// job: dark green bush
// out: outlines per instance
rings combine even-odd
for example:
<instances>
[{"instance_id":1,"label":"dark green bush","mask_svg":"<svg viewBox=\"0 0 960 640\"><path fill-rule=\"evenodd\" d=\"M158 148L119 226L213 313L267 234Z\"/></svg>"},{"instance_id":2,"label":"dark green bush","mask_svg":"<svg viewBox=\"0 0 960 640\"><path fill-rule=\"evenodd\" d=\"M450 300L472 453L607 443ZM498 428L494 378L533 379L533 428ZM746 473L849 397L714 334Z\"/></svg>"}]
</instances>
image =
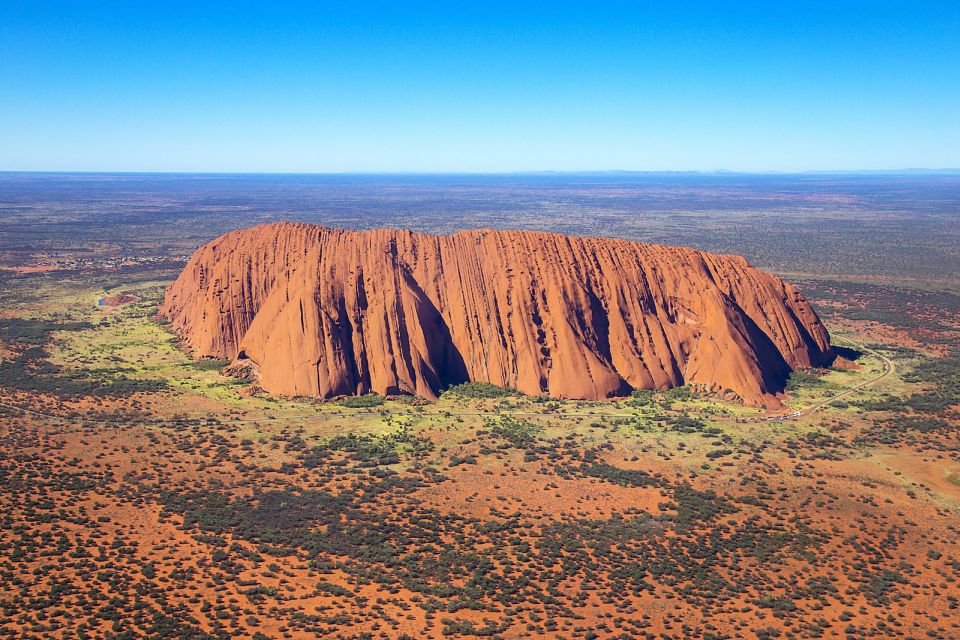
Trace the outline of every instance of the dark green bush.
<instances>
[{"instance_id":1,"label":"dark green bush","mask_svg":"<svg viewBox=\"0 0 960 640\"><path fill-rule=\"evenodd\" d=\"M466 382L461 384L452 386L443 392L444 396L452 396L460 398L481 399L498 398L519 395L515 389L502 387L486 382Z\"/></svg>"},{"instance_id":2,"label":"dark green bush","mask_svg":"<svg viewBox=\"0 0 960 640\"><path fill-rule=\"evenodd\" d=\"M371 408L383 405L385 402L385 398L375 393L370 393L363 395L353 396L341 399L339 402L340 406L351 408Z\"/></svg>"}]
</instances>

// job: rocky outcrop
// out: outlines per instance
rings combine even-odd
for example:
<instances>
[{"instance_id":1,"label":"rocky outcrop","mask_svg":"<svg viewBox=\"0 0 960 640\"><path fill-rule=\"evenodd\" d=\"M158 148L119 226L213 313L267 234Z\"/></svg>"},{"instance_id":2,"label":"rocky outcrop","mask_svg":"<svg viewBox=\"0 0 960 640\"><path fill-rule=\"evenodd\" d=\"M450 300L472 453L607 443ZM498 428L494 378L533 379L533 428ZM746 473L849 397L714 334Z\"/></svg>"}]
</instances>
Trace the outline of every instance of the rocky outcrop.
<instances>
[{"instance_id":1,"label":"rocky outcrop","mask_svg":"<svg viewBox=\"0 0 960 640\"><path fill-rule=\"evenodd\" d=\"M790 370L827 363L831 352L827 332L805 297L779 278L751 267L742 257L612 239L571 237L537 232L473 230L442 237L388 229L354 231L280 222L229 233L200 248L168 290L160 312L197 355L252 360L258 365L261 387L274 394L329 397L370 392L436 397L445 387L468 380L485 381L533 394L594 399L628 394L632 388L664 388L687 383L738 397L749 404L773 406Z\"/></svg>"}]
</instances>

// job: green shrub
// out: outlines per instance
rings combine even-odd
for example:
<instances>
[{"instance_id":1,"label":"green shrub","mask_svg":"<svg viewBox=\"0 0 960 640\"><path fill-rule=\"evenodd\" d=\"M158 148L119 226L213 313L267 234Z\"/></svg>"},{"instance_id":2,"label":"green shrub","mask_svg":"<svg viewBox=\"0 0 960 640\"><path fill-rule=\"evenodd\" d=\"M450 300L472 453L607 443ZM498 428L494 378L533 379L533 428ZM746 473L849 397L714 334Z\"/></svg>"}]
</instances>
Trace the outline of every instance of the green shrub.
<instances>
[{"instance_id":1,"label":"green shrub","mask_svg":"<svg viewBox=\"0 0 960 640\"><path fill-rule=\"evenodd\" d=\"M502 387L486 382L471 381L449 387L443 394L460 398L482 399L497 398L519 395L515 389Z\"/></svg>"},{"instance_id":2,"label":"green shrub","mask_svg":"<svg viewBox=\"0 0 960 640\"><path fill-rule=\"evenodd\" d=\"M635 389L631 394L631 395L627 402L628 406L641 407L653 404L655 397L655 392L650 389Z\"/></svg>"},{"instance_id":3,"label":"green shrub","mask_svg":"<svg viewBox=\"0 0 960 640\"><path fill-rule=\"evenodd\" d=\"M505 440L512 446L518 448L528 448L534 445L542 431L538 426L529 421L508 416L502 416L495 422L489 424L492 434Z\"/></svg>"},{"instance_id":4,"label":"green shrub","mask_svg":"<svg viewBox=\"0 0 960 640\"><path fill-rule=\"evenodd\" d=\"M665 403L682 402L693 400L694 396L693 390L687 385L680 386L671 388L663 392L663 398Z\"/></svg>"},{"instance_id":5,"label":"green shrub","mask_svg":"<svg viewBox=\"0 0 960 640\"><path fill-rule=\"evenodd\" d=\"M799 371L795 371L790 374L786 387L786 391L798 391L807 388L815 388L823 385L826 383L815 375Z\"/></svg>"},{"instance_id":6,"label":"green shrub","mask_svg":"<svg viewBox=\"0 0 960 640\"><path fill-rule=\"evenodd\" d=\"M344 407L351 408L371 408L383 405L385 402L385 398L376 393L370 393L368 394L348 397L340 400L339 404Z\"/></svg>"},{"instance_id":7,"label":"green shrub","mask_svg":"<svg viewBox=\"0 0 960 640\"><path fill-rule=\"evenodd\" d=\"M230 364L230 360L210 359L203 359L192 362L192 366L196 369L202 371L218 371Z\"/></svg>"}]
</instances>

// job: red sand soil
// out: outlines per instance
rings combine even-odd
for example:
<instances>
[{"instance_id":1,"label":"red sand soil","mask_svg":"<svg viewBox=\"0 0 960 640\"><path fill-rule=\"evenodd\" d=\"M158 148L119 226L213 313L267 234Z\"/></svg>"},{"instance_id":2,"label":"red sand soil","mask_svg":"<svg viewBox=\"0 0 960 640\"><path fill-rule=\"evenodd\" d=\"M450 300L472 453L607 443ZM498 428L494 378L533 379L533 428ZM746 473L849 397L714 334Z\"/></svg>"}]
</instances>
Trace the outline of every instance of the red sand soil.
<instances>
[{"instance_id":1,"label":"red sand soil","mask_svg":"<svg viewBox=\"0 0 960 640\"><path fill-rule=\"evenodd\" d=\"M126 304L139 301L139 297L134 295L126 294L121 294L119 295L113 295L102 298L100 302L105 307L117 307Z\"/></svg>"},{"instance_id":2,"label":"red sand soil","mask_svg":"<svg viewBox=\"0 0 960 640\"><path fill-rule=\"evenodd\" d=\"M740 501L737 510L686 529L653 523L647 537L632 538L604 529L620 515L675 513L669 491L555 473L546 458L524 463L515 449L479 457L479 463L445 468L444 479L409 493L393 492L361 501L384 522L398 525L394 536L415 536L404 562L438 562L445 553L458 553L458 564L479 557L491 565L446 579L433 577L429 563L414 570L440 595L446 587L467 588L472 577L529 576L537 593L553 580L548 604L530 596L519 608L499 603L496 590L474 602L450 595L430 596L390 577L406 575L399 557L379 556L371 545L368 574L358 574L356 562L332 549L313 559L241 537L228 526L220 531L185 523L186 514L160 506L166 490L241 497L293 486L345 495L358 490L366 471L341 453L310 469L297 465L294 433L277 431L266 441L244 443L226 427L198 424L177 428L81 428L22 422L0 427L0 468L19 491L0 494L0 510L18 526L0 528L5 606L0 628L36 637L74 638L79 624L94 637L129 628L137 610L167 611L159 619L188 621L193 630L249 639L257 631L271 638L333 637L416 638L466 637L492 624L503 638L578 638L589 628L596 638L669 634L675 638L706 638L705 631L755 639L759 629L791 630L799 637L842 637L850 624L869 637L956 637L958 616L945 595L956 594L955 517L948 512L951 488L933 480L957 462L938 461L935 453L903 449L876 458L831 460L814 457L828 447L785 449L773 444L750 447L730 457L733 464L692 480L697 488ZM691 454L670 449L622 450L614 446L599 459L623 469L658 469L673 476ZM650 589L635 590L622 573L636 567L615 560L624 548L655 543L644 574ZM462 519L478 518L472 535L458 536L446 528L439 546L426 535L433 526L448 527ZM545 563L543 545L560 526L559 565ZM55 605L39 609L22 606L23 594L54 593ZM762 549L735 541L746 534L774 543ZM511 525L499 534L483 530L483 525ZM718 579L714 598L705 587ZM123 614L115 624L111 606ZM412 472L398 468L401 479Z\"/></svg>"}]
</instances>

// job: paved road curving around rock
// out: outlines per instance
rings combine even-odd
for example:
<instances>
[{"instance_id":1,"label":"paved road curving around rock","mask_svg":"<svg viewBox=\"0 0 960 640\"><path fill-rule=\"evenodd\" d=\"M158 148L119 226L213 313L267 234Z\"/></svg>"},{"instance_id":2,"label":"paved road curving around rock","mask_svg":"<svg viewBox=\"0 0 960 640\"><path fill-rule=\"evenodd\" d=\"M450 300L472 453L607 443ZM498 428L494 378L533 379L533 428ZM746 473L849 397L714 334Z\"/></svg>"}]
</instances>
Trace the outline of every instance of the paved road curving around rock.
<instances>
[{"instance_id":1,"label":"paved road curving around rock","mask_svg":"<svg viewBox=\"0 0 960 640\"><path fill-rule=\"evenodd\" d=\"M884 366L884 371L879 375L871 379L847 389L827 399L822 401L802 412L803 415L809 415L818 411L827 405L833 402L874 384L886 378L895 371L895 364L888 358L879 352L868 349L861 345L853 345L853 343L849 343L855 348L875 356L883 362Z\"/></svg>"}]
</instances>

